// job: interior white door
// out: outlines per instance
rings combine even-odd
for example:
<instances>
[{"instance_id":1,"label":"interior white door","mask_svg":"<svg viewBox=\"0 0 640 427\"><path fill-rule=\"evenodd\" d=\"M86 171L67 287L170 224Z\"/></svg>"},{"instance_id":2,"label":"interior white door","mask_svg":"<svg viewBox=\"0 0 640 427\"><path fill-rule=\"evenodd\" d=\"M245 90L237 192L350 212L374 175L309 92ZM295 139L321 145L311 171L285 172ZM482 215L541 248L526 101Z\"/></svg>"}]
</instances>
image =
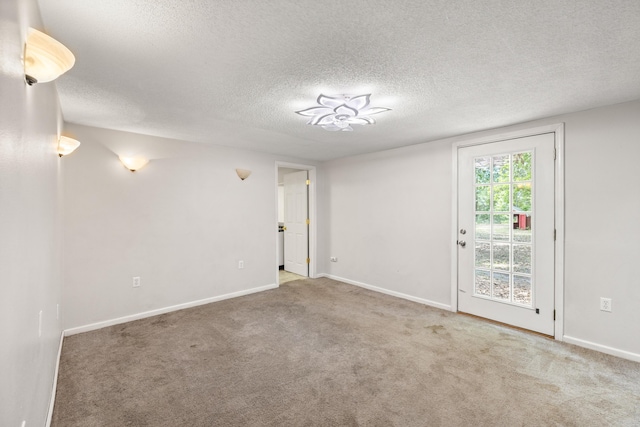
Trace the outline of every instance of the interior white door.
<instances>
[{"instance_id":1,"label":"interior white door","mask_svg":"<svg viewBox=\"0 0 640 427\"><path fill-rule=\"evenodd\" d=\"M555 137L553 133L549 133L474 146L459 148L458 156L458 310L549 335L554 334L554 256L555 242L554 201L554 159Z\"/></svg>"},{"instance_id":2,"label":"interior white door","mask_svg":"<svg viewBox=\"0 0 640 427\"><path fill-rule=\"evenodd\" d=\"M284 202L285 206L284 219L284 241L285 257L284 270L308 277L308 225L307 221L308 217L308 188L307 184L308 172L305 170L284 175Z\"/></svg>"}]
</instances>

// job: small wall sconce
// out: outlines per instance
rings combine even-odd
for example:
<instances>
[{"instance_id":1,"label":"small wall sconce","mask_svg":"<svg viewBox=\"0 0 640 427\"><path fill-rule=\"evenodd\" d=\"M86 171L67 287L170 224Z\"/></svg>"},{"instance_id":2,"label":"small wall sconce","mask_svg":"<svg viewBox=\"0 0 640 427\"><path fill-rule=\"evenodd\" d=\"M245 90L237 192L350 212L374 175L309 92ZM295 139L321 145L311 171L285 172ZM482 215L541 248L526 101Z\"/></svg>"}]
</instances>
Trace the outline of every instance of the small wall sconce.
<instances>
[{"instance_id":1,"label":"small wall sconce","mask_svg":"<svg viewBox=\"0 0 640 427\"><path fill-rule=\"evenodd\" d=\"M65 136L60 136L58 140L58 146L57 150L59 157L70 154L78 148L80 144L80 142L72 138Z\"/></svg>"},{"instance_id":2,"label":"small wall sconce","mask_svg":"<svg viewBox=\"0 0 640 427\"><path fill-rule=\"evenodd\" d=\"M250 170L240 169L236 169L236 172L238 176L241 180L245 180L246 179L251 175L251 171Z\"/></svg>"},{"instance_id":3,"label":"small wall sconce","mask_svg":"<svg viewBox=\"0 0 640 427\"><path fill-rule=\"evenodd\" d=\"M25 50L25 55L24 64L26 81L30 85L36 83L51 82L74 66L75 58L71 51L58 41L47 35L33 28L29 28Z\"/></svg>"},{"instance_id":4,"label":"small wall sconce","mask_svg":"<svg viewBox=\"0 0 640 427\"><path fill-rule=\"evenodd\" d=\"M119 159L123 164L126 168L133 172L140 169L146 165L149 161L148 159L141 157L127 157L119 156Z\"/></svg>"}]
</instances>

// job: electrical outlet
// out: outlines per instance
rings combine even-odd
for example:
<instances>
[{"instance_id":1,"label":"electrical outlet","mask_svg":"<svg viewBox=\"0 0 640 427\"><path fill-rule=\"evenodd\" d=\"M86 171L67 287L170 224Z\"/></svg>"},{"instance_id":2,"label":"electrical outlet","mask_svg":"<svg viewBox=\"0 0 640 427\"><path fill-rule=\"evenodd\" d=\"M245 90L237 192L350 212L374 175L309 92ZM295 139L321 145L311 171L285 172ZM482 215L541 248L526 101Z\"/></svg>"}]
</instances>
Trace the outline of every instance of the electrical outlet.
<instances>
[{"instance_id":1,"label":"electrical outlet","mask_svg":"<svg viewBox=\"0 0 640 427\"><path fill-rule=\"evenodd\" d=\"M238 269L243 269L244 267L244 262L243 260L239 260L238 263Z\"/></svg>"},{"instance_id":2,"label":"electrical outlet","mask_svg":"<svg viewBox=\"0 0 640 427\"><path fill-rule=\"evenodd\" d=\"M337 257L330 257L330 261L332 262L336 262L338 261Z\"/></svg>"},{"instance_id":3,"label":"electrical outlet","mask_svg":"<svg viewBox=\"0 0 640 427\"><path fill-rule=\"evenodd\" d=\"M133 287L140 287L141 285L141 278L138 276L134 277L133 278Z\"/></svg>"},{"instance_id":4,"label":"electrical outlet","mask_svg":"<svg viewBox=\"0 0 640 427\"><path fill-rule=\"evenodd\" d=\"M602 311L611 312L612 310L612 300L609 298L600 297L600 310Z\"/></svg>"},{"instance_id":5,"label":"electrical outlet","mask_svg":"<svg viewBox=\"0 0 640 427\"><path fill-rule=\"evenodd\" d=\"M26 427L26 420L23 420L21 424L21 427Z\"/></svg>"}]
</instances>

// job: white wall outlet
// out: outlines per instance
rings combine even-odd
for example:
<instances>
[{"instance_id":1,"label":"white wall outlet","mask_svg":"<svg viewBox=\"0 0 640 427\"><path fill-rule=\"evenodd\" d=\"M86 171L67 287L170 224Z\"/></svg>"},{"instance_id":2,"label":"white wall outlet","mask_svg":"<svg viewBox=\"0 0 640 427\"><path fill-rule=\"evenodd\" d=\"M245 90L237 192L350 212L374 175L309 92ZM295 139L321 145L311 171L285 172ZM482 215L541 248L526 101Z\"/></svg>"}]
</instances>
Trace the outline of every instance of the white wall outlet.
<instances>
[{"instance_id":1,"label":"white wall outlet","mask_svg":"<svg viewBox=\"0 0 640 427\"><path fill-rule=\"evenodd\" d=\"M611 312L612 310L612 302L611 298L607 298L601 297L600 300L600 310L602 311Z\"/></svg>"},{"instance_id":2,"label":"white wall outlet","mask_svg":"<svg viewBox=\"0 0 640 427\"><path fill-rule=\"evenodd\" d=\"M336 262L338 261L337 257L330 257L330 261L332 262Z\"/></svg>"},{"instance_id":3,"label":"white wall outlet","mask_svg":"<svg viewBox=\"0 0 640 427\"><path fill-rule=\"evenodd\" d=\"M244 267L244 262L243 260L239 260L238 263L238 269L243 269Z\"/></svg>"},{"instance_id":4,"label":"white wall outlet","mask_svg":"<svg viewBox=\"0 0 640 427\"><path fill-rule=\"evenodd\" d=\"M140 287L141 285L141 278L138 276L134 277L133 278L133 287Z\"/></svg>"},{"instance_id":5,"label":"white wall outlet","mask_svg":"<svg viewBox=\"0 0 640 427\"><path fill-rule=\"evenodd\" d=\"M23 420L21 424L21 427L26 427L26 420Z\"/></svg>"}]
</instances>

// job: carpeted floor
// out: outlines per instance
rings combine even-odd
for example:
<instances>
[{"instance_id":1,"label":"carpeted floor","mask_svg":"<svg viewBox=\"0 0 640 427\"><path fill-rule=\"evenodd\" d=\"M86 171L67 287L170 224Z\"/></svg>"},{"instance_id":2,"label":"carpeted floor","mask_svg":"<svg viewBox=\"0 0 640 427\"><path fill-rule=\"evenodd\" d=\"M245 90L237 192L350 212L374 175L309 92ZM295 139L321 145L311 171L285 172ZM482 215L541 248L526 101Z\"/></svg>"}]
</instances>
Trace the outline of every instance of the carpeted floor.
<instances>
[{"instance_id":1,"label":"carpeted floor","mask_svg":"<svg viewBox=\"0 0 640 427\"><path fill-rule=\"evenodd\" d=\"M65 338L52 426L374 426L640 426L640 364L560 343L546 338L399 299L327 279L305 279L284 284L277 289L128 323Z\"/></svg>"}]
</instances>

